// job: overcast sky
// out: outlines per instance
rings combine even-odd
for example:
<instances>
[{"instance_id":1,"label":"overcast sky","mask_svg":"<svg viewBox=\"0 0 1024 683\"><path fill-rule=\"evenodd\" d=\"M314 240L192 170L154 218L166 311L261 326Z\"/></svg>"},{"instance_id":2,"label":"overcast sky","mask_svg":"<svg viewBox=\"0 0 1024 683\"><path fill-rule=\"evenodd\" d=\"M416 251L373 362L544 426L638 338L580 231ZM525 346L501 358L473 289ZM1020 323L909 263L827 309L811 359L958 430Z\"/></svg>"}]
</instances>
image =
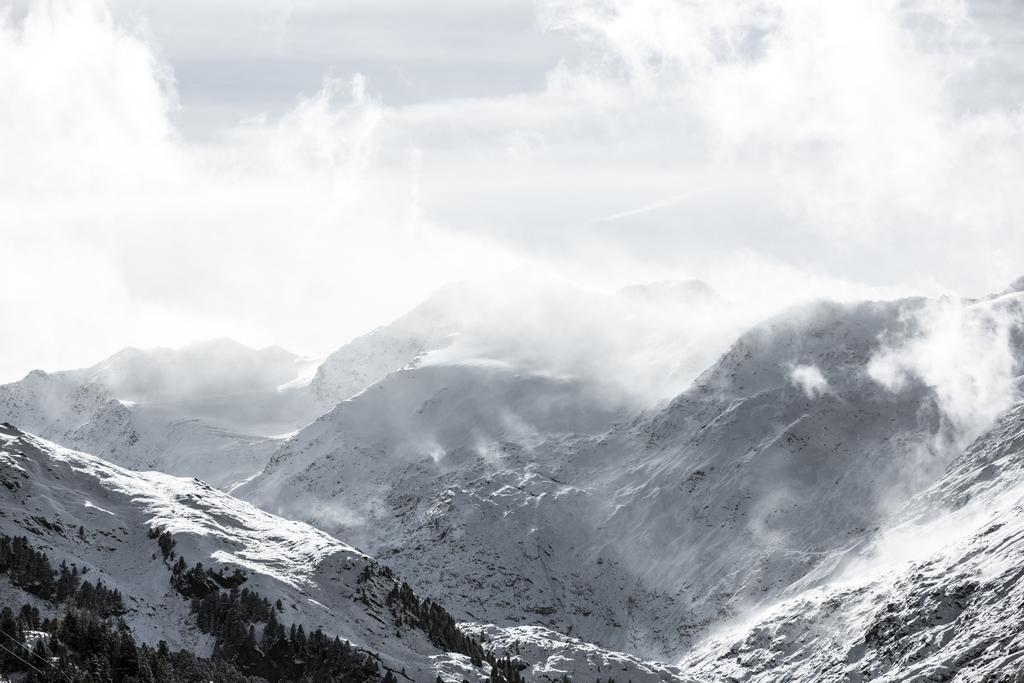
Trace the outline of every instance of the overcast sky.
<instances>
[{"instance_id":1,"label":"overcast sky","mask_svg":"<svg viewBox=\"0 0 1024 683\"><path fill-rule=\"evenodd\" d=\"M892 296L909 292L977 294L1000 289L1024 271L1024 113L1024 2L1005 0L965 3L948 0L824 2L817 0L366 0L316 1L193 0L14 2L6 2L0 51L0 380L13 380L32 368L85 366L126 345L154 346L223 335L318 356L404 311L442 283L513 269L540 271L598 290L666 278L702 277L728 296L770 305L812 296Z\"/></svg>"}]
</instances>

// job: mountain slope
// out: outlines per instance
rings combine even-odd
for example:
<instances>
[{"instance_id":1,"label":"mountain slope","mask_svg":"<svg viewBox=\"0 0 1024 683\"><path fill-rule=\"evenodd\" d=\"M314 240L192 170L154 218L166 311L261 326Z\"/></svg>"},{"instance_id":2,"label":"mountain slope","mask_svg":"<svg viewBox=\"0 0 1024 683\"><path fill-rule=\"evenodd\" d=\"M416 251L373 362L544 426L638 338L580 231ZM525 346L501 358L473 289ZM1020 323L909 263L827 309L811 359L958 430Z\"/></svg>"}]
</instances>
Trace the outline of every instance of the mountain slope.
<instances>
[{"instance_id":1,"label":"mountain slope","mask_svg":"<svg viewBox=\"0 0 1024 683\"><path fill-rule=\"evenodd\" d=\"M181 475L198 476L218 486L226 486L249 477L261 469L277 444L273 436L299 428L317 416L319 408L302 386L294 386L309 362L278 348L255 350L228 340L215 340L179 349L125 350L89 368L51 373L35 370L19 381L0 386L0 421L8 421L62 444L95 454L132 469L155 469Z\"/></svg>"},{"instance_id":2,"label":"mountain slope","mask_svg":"<svg viewBox=\"0 0 1024 683\"><path fill-rule=\"evenodd\" d=\"M454 621L443 638L455 638L460 649L449 651L438 643L437 605L406 594L391 571L361 552L308 525L273 516L201 482L153 472L133 472L27 434L5 423L0 429L0 537L28 536L30 546L46 554L54 568L65 562L90 580L122 593L125 610L122 617L138 641L154 644L159 640L205 657L216 651L213 638L197 627L197 617L184 591L195 589L195 577L181 582L176 566L201 562L209 569L218 568L214 585L225 582L236 568L244 573L243 587L278 605L277 621L341 636L403 680L482 681L492 671L489 663L473 664L464 638L482 635L498 657L509 655L526 680L553 681L565 674L586 681L614 668L637 683L686 679L670 667L574 641L490 627L465 628L453 637ZM30 594L32 589L14 585L0 566L0 605L36 604L46 614L57 614L57 607Z\"/></svg>"},{"instance_id":3,"label":"mountain slope","mask_svg":"<svg viewBox=\"0 0 1024 683\"><path fill-rule=\"evenodd\" d=\"M260 469L277 445L271 438L236 433L195 419L182 419L149 410L146 406L134 405L118 400L98 384L83 384L67 373L49 374L34 370L22 381L0 386L0 418L68 446L96 453L118 464L138 470L162 469L175 474L203 476L216 485L225 485L247 477Z\"/></svg>"},{"instance_id":4,"label":"mountain slope","mask_svg":"<svg viewBox=\"0 0 1024 683\"><path fill-rule=\"evenodd\" d=\"M274 517L197 481L156 473L131 472L85 454L65 449L4 424L0 429L0 534L29 537L30 544L48 555L52 564L73 563L92 581L98 580L123 594L127 612L123 617L138 640L153 644L161 640L208 657L213 640L198 630L187 599L171 586L171 561L165 558L149 530L162 529L173 536L175 554L191 563L201 562L208 567L240 568L246 575L244 586L283 606L279 620L341 636L379 655L384 666L409 672L413 680L434 680L434 658L447 659L420 631L407 631L403 637L396 636L397 628L384 606L386 593L398 584L375 570L369 582L360 576L376 566L369 557L307 525ZM26 595L6 581L0 581L0 596L6 605L22 604Z\"/></svg>"},{"instance_id":5,"label":"mountain slope","mask_svg":"<svg viewBox=\"0 0 1024 683\"><path fill-rule=\"evenodd\" d=\"M681 640L690 642L709 626L772 600L823 562L870 534L910 497L936 480L970 437L990 419L975 403L993 410L1012 401L1012 391L995 397L986 388L1003 382L996 374L1017 372L1024 349L1015 342L1023 319L1019 296L969 304L918 299L854 304L816 304L800 307L753 328L681 397L637 426L645 445L625 469L609 464L613 510L604 532L624 543L631 570L655 587L684 586L689 598L675 618ZM900 382L893 382L877 368L894 357L910 359ZM978 356L991 365L976 368Z\"/></svg>"},{"instance_id":6,"label":"mountain slope","mask_svg":"<svg viewBox=\"0 0 1024 683\"><path fill-rule=\"evenodd\" d=\"M896 681L927 680L1015 681L1024 669L1024 615L1019 608L1024 596L1024 505L1024 407L1023 403L1010 411L960 457L940 480L912 500L883 530L866 542L836 557L833 562L795 586L786 598L729 627L690 653L680 666L701 680Z\"/></svg>"},{"instance_id":7,"label":"mountain slope","mask_svg":"<svg viewBox=\"0 0 1024 683\"><path fill-rule=\"evenodd\" d=\"M568 551L574 534L585 535L590 494L560 479L555 473L560 457L552 449L572 449L589 440L586 434L600 434L625 414L619 406L603 404L585 385L487 366L430 366L398 372L339 406L283 445L261 476L237 490L237 494L278 513L309 520L345 536L395 567L416 568L416 583L457 599L463 617L511 625L539 618L570 632L574 621L615 622L592 581L621 596L623 611L632 585L610 565L596 565L589 559L579 558L579 586L563 588L563 568L547 568L550 547Z\"/></svg>"}]
</instances>

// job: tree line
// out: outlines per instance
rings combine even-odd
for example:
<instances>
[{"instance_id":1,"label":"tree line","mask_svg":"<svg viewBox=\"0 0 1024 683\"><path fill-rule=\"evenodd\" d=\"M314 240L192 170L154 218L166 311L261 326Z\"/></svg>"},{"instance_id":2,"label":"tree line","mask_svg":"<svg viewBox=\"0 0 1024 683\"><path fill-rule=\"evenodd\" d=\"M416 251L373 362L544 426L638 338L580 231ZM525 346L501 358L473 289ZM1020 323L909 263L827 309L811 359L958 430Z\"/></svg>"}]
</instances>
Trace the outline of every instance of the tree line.
<instances>
[{"instance_id":1,"label":"tree line","mask_svg":"<svg viewBox=\"0 0 1024 683\"><path fill-rule=\"evenodd\" d=\"M57 605L66 604L95 612L102 618L123 615L126 611L121 593L104 585L100 578L94 584L82 578L78 568L74 563L70 567L64 562L55 570L46 554L33 548L25 536L13 537L0 534L0 574L6 575L14 585L39 598Z\"/></svg>"},{"instance_id":2,"label":"tree line","mask_svg":"<svg viewBox=\"0 0 1024 683\"><path fill-rule=\"evenodd\" d=\"M486 663L490 668L488 683L524 683L522 672L528 665L517 659L513 659L508 656L499 657L489 650L484 648L481 642L461 630L453 616L439 604L429 599L420 599L406 582L398 582L390 567L373 564L368 564L357 579L360 584L365 584L377 575L394 584L384 600L395 620L397 637L401 637L401 627L404 626L421 630L433 644L443 651L462 654L469 657L474 667L483 668ZM364 603L370 599L364 592L363 597Z\"/></svg>"},{"instance_id":3,"label":"tree line","mask_svg":"<svg viewBox=\"0 0 1024 683\"><path fill-rule=\"evenodd\" d=\"M20 671L29 675L25 680L73 680L88 683L125 680L158 683L205 680L278 683L336 681L397 683L392 671L380 672L379 656L317 630L307 634L301 625L280 623L279 614L284 611L279 599L275 605L255 591L242 587L248 577L236 567L229 575L198 563L191 566L175 552L174 536L162 529L149 529L171 571L170 585L189 602L199 630L214 637L213 655L207 660L182 651L172 653L162 641L157 648L136 644L120 616L126 613L122 595L98 579L95 584L81 577L87 571L63 562L56 570L45 553L32 547L26 537L0 536L0 570L16 587L66 610L61 618L41 620L37 610L25 604L17 613L5 607L0 621L0 641L8 650L0 649L0 672ZM392 585L383 605L391 612L399 639L403 628L419 629L439 650L467 655L475 667L490 667L489 683L523 683L524 662L498 656L460 629L454 618L439 603L418 597L406 583L398 581L388 566L368 564L358 578L363 602L370 602L366 586L374 576Z\"/></svg>"},{"instance_id":4,"label":"tree line","mask_svg":"<svg viewBox=\"0 0 1024 683\"><path fill-rule=\"evenodd\" d=\"M186 651L171 652L163 640L154 648L137 644L122 621L103 617L91 610L69 606L61 618L41 618L38 609L24 604L16 613L6 606L0 612L0 676L17 673L25 683L196 683L200 681L215 681L227 683L264 683L259 679L244 675L229 663L197 657Z\"/></svg>"},{"instance_id":5,"label":"tree line","mask_svg":"<svg viewBox=\"0 0 1024 683\"><path fill-rule=\"evenodd\" d=\"M248 579L239 569L227 576L200 563L190 566L180 555L171 566L171 586L184 597L190 599L190 609L200 630L214 637L213 660L229 663L243 674L274 683L313 683L337 681L398 683L394 674L388 670L382 678L377 655L352 646L348 641L326 635L320 628L307 634L301 625L284 626L277 616L284 609L279 600L274 606L258 592L240 587ZM164 557L168 561L174 557L174 543L165 530L151 530L150 537L157 539Z\"/></svg>"},{"instance_id":6,"label":"tree line","mask_svg":"<svg viewBox=\"0 0 1024 683\"><path fill-rule=\"evenodd\" d=\"M375 657L319 630L306 635L300 625L286 629L275 617L283 608L279 601L275 606L254 591L239 588L246 576L237 570L230 575L177 561L172 569L171 585L194 593L190 604L200 630L215 637L213 655L206 659L182 650L171 652L164 640L156 648L137 644L121 616L126 612L121 595L98 580L95 585L81 579L77 566L63 564L55 571L48 555L30 545L27 538L0 536L0 573L6 574L16 586L65 610L59 618L42 617L38 608L25 604L15 611L9 607L0 608L0 677L17 672L26 683L196 683L203 680L230 683L325 683L338 681L398 683L390 670L382 677ZM253 623L258 621L265 622L258 639Z\"/></svg>"}]
</instances>

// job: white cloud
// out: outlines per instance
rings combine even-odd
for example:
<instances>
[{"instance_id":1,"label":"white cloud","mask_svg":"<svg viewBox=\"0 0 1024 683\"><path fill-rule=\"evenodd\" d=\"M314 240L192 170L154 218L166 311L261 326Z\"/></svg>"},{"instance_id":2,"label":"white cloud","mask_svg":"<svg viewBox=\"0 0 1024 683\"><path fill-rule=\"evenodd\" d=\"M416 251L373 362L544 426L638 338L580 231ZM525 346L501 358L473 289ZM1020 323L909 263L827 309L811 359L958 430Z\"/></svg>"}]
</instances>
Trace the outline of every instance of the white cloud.
<instances>
[{"instance_id":1,"label":"white cloud","mask_svg":"<svg viewBox=\"0 0 1024 683\"><path fill-rule=\"evenodd\" d=\"M1010 295L997 300L970 304L951 299L929 302L907 321L911 333L902 338L891 339L868 361L867 372L872 379L893 392L903 391L911 381L919 381L934 390L943 409L957 430L960 442L969 442L1019 399L1017 377L1020 371L1019 336L1023 308L1021 295Z\"/></svg>"},{"instance_id":2,"label":"white cloud","mask_svg":"<svg viewBox=\"0 0 1024 683\"><path fill-rule=\"evenodd\" d=\"M218 18L189 39L188 21L115 3L113 16L101 3L33 2L26 17L13 16L0 30L0 230L6 286L0 296L0 315L24 321L0 341L0 377L8 380L30 368L85 364L124 345L173 344L200 337L230 335L252 344L275 343L319 354L405 310L437 285L527 262L600 290L631 282L694 276L704 278L742 305L763 311L812 296L886 296L911 290L990 289L1016 276L1024 235L1014 223L1023 208L1015 185L1023 175L1021 110L1003 104L969 107L973 67L988 56L985 32L956 2L817 3L791 0L721 2L548 0L538 3L540 26L577 45L551 67L545 84L500 97L423 97L399 107L351 72L326 73L320 88L296 85L287 105L190 138L176 124L189 104L176 77L218 67L215 29L234 50L255 22L274 39L242 51L254 70L300 54L289 32L316 19L323 40L337 16L320 5L278 3L236 25L243 3L213 3ZM246 110L244 78L223 77L232 112ZM510 1L504 18L520 16ZM168 50L158 40L180 40Z\"/></svg>"},{"instance_id":3,"label":"white cloud","mask_svg":"<svg viewBox=\"0 0 1024 683\"><path fill-rule=\"evenodd\" d=\"M789 378L794 386L800 389L804 392L808 399L815 399L831 391L830 385L818 367L814 365L796 365L790 369Z\"/></svg>"},{"instance_id":4,"label":"white cloud","mask_svg":"<svg viewBox=\"0 0 1024 683\"><path fill-rule=\"evenodd\" d=\"M968 4L954 0L922 0L910 3L876 0L854 3L824 3L801 0L658 0L652 1L554 0L544 3L548 25L577 34L591 49L591 58L562 77L600 94L601 112L616 111L604 102L611 99L639 128L663 139L663 149L674 152L678 178L693 164L703 167L705 183L725 185L717 203L719 241L729 234L728 220L740 210L747 226L736 229L739 240L762 254L814 263L832 272L878 282L928 274L954 285L985 291L1008 281L1019 266L1007 255L1024 251L1024 233L1015 228L1022 208L1015 181L1024 174L1024 160L1015 152L1024 140L1020 89L1010 81L1004 84L1014 106L994 106L975 97L980 66L990 64L1003 46L992 46L985 27L973 18ZM686 221L708 219L685 208L677 214L678 232L687 235ZM773 215L769 224L758 223L759 212ZM660 112L670 113L675 120L657 119Z\"/></svg>"},{"instance_id":5,"label":"white cloud","mask_svg":"<svg viewBox=\"0 0 1024 683\"><path fill-rule=\"evenodd\" d=\"M412 149L402 158L379 164L376 145L384 112L359 79L326 79L319 93L299 98L292 109L278 118L256 117L240 123L216 142L200 144L182 139L170 122L176 103L174 81L147 42L119 25L101 5L56 2L34 4L24 20L0 27L0 62L0 88L6 93L0 105L0 224L6 285L0 294L0 314L19 323L0 342L0 372L6 380L40 365L51 369L90 363L124 345L178 344L197 338L231 335L256 344L276 343L321 353L412 306L427 291L453 278L477 276L515 261L471 236L455 238L420 216L416 194L419 172Z\"/></svg>"}]
</instances>

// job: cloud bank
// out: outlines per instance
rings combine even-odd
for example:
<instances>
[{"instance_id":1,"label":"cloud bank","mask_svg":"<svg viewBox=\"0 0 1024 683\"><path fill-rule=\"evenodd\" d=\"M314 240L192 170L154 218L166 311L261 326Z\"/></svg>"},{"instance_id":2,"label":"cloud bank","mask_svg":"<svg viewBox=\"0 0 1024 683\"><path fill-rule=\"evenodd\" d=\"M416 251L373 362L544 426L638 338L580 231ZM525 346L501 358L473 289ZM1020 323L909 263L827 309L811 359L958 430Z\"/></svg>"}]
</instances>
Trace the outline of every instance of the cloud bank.
<instances>
[{"instance_id":1,"label":"cloud bank","mask_svg":"<svg viewBox=\"0 0 1024 683\"><path fill-rule=\"evenodd\" d=\"M246 109L243 82L226 81L242 115L197 137L181 130L183 79L219 62L187 39L170 47L159 42L166 15L100 3L55 1L12 4L0 32L0 237L5 249L0 314L16 323L0 343L0 376L10 380L32 367L84 365L125 345L154 346L228 335L256 346L276 343L318 355L404 311L439 285L525 265L604 292L635 282L700 276L732 300L766 313L802 298L888 296L910 292L992 291L1016 276L1024 246L1018 180L1023 176L1021 94L1001 67L1013 50L976 6L950 0L883 1L839 5L790 0L653 0L543 0L531 8L537 29L571 47L553 58L542 81L515 91L474 97L424 93L414 102L391 103L355 70L325 70L318 86L297 88L281 109ZM257 66L298 57L289 34L318 18L329 35L332 15L319 4L272 3L259 15L276 37L263 54L227 21L246 9L231 1L186 9L217 14L224 44ZM395 36L416 34L394 13ZM436 11L460 12L459 3L444 3ZM520 16L510 0L502 17Z\"/></svg>"}]
</instances>

